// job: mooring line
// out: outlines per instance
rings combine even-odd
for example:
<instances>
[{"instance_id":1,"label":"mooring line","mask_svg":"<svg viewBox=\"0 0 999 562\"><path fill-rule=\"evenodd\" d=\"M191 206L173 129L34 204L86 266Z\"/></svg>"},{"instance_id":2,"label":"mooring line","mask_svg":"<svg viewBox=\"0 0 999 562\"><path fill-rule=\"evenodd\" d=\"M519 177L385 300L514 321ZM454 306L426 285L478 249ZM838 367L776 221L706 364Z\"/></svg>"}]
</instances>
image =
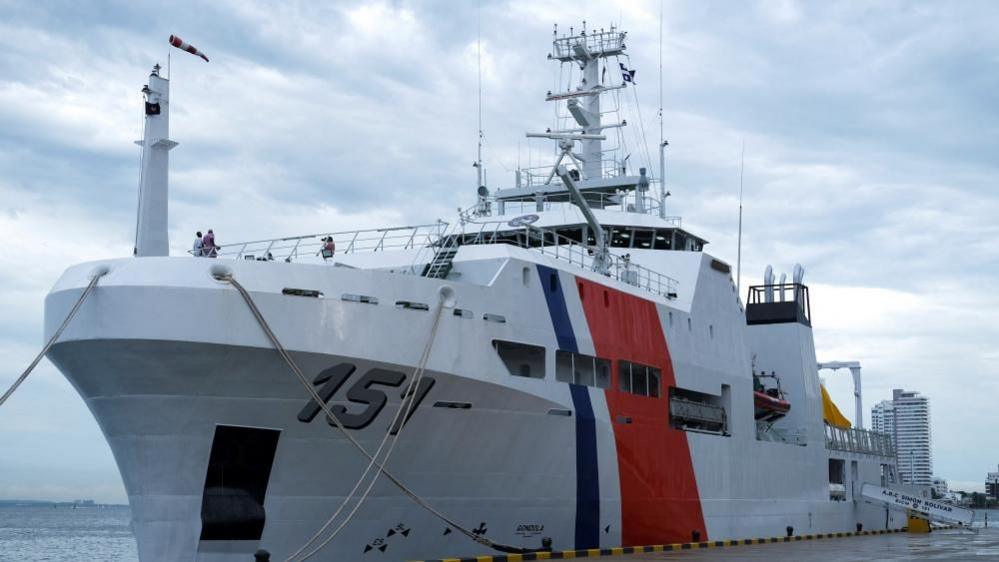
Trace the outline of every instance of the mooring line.
<instances>
[{"instance_id":1,"label":"mooring line","mask_svg":"<svg viewBox=\"0 0 999 562\"><path fill-rule=\"evenodd\" d=\"M444 306L443 299L439 299L428 338L406 390L403 394L404 398L373 457L353 488L335 512L315 534L293 554L287 558L285 562L290 562L308 548L326 532L356 493L362 483L368 478L369 474L400 418L404 420L408 419L416 403L415 394L425 373L431 350L437 334L441 316ZM350 521L366 500L381 473L377 470L363 493L346 517L322 542L303 555L300 562L307 560L318 553L329 544ZM387 464L402 433L405 423L400 424L384 457L380 462L382 466Z\"/></svg>"},{"instance_id":2,"label":"mooring line","mask_svg":"<svg viewBox=\"0 0 999 562\"><path fill-rule=\"evenodd\" d=\"M107 269L102 269L95 272L89 283L68 314L60 326L25 370L0 398L0 406L2 406L24 381L30 374L62 334L78 311L82 304L91 293L101 277L107 273Z\"/></svg>"},{"instance_id":3,"label":"mooring line","mask_svg":"<svg viewBox=\"0 0 999 562\"><path fill-rule=\"evenodd\" d=\"M451 519L436 509L414 492L384 467L384 463L378 463L374 458L347 430L310 383L273 332L247 290L230 274L214 276L219 280L227 282L233 286L241 296L269 340L310 396L329 419L333 420L336 426L352 445L375 465L382 474L418 505L445 523L479 544L503 552L512 552L517 553L530 552L534 550L497 543L485 537L480 536Z\"/></svg>"}]
</instances>

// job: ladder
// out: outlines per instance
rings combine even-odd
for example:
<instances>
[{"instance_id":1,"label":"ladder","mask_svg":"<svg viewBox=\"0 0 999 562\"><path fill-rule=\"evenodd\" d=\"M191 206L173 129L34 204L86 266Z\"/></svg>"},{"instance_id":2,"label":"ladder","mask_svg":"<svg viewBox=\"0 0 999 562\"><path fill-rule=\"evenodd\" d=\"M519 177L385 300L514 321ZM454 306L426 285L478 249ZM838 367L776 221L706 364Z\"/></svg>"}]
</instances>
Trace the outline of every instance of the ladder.
<instances>
[{"instance_id":1,"label":"ladder","mask_svg":"<svg viewBox=\"0 0 999 562\"><path fill-rule=\"evenodd\" d=\"M433 258L425 267L422 273L422 277L441 279L445 279L451 271L453 267L453 260L457 253L460 245L460 236L454 234L444 237L436 251Z\"/></svg>"}]
</instances>

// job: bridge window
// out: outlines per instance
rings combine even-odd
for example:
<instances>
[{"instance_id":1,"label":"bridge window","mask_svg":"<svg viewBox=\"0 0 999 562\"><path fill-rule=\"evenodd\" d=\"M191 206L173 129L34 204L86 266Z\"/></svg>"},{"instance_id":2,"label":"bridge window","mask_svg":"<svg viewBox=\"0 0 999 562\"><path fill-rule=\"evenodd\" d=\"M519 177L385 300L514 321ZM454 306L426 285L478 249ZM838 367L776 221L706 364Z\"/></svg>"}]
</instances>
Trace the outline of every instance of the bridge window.
<instances>
[{"instance_id":1,"label":"bridge window","mask_svg":"<svg viewBox=\"0 0 999 562\"><path fill-rule=\"evenodd\" d=\"M655 232L653 248L659 250L668 250L672 248L672 234L669 230L657 229Z\"/></svg>"},{"instance_id":2,"label":"bridge window","mask_svg":"<svg viewBox=\"0 0 999 562\"><path fill-rule=\"evenodd\" d=\"M632 243L633 235L632 229L616 228L611 229L610 242L610 247L619 247L630 248Z\"/></svg>"},{"instance_id":3,"label":"bridge window","mask_svg":"<svg viewBox=\"0 0 999 562\"><path fill-rule=\"evenodd\" d=\"M605 388L610 387L610 380L611 362L606 359L566 351L556 350L556 380L568 383Z\"/></svg>"},{"instance_id":4,"label":"bridge window","mask_svg":"<svg viewBox=\"0 0 999 562\"><path fill-rule=\"evenodd\" d=\"M545 375L545 348L537 346L515 342L499 340L493 340L493 346L510 375L530 378L543 379Z\"/></svg>"},{"instance_id":5,"label":"bridge window","mask_svg":"<svg viewBox=\"0 0 999 562\"><path fill-rule=\"evenodd\" d=\"M649 249L653 248L654 230L635 229L634 234L633 243L632 247L640 249Z\"/></svg>"}]
</instances>

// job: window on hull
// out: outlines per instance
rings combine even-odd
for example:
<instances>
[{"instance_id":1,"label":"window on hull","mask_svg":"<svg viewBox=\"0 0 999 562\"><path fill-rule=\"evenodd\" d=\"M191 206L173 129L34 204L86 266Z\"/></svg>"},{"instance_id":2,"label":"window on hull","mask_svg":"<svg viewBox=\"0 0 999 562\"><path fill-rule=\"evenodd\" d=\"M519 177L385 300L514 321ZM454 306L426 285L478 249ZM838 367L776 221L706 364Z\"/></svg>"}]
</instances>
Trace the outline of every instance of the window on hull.
<instances>
[{"instance_id":1,"label":"window on hull","mask_svg":"<svg viewBox=\"0 0 999 562\"><path fill-rule=\"evenodd\" d=\"M642 396L655 397L660 397L661 369L622 360L618 362L619 390Z\"/></svg>"},{"instance_id":2,"label":"window on hull","mask_svg":"<svg viewBox=\"0 0 999 562\"><path fill-rule=\"evenodd\" d=\"M556 350L556 380L563 382L601 388L608 388L610 384L611 361L606 359L562 350Z\"/></svg>"},{"instance_id":3,"label":"window on hull","mask_svg":"<svg viewBox=\"0 0 999 562\"><path fill-rule=\"evenodd\" d=\"M493 340L493 346L510 375L531 378L541 379L545 378L546 351L544 347L502 340Z\"/></svg>"}]
</instances>

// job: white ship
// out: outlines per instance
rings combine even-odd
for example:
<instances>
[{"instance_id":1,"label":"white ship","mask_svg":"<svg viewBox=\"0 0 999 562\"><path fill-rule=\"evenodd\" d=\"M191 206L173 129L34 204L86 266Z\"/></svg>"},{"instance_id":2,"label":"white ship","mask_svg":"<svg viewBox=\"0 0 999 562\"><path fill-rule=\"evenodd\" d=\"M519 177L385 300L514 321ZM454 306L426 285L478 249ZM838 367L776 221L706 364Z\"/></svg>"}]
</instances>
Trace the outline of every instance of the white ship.
<instances>
[{"instance_id":1,"label":"white ship","mask_svg":"<svg viewBox=\"0 0 999 562\"><path fill-rule=\"evenodd\" d=\"M109 442L128 492L141 561L244 561L261 548L277 559L405 560L501 553L628 546L902 527L903 517L862 501L861 484L889 485L895 481L895 454L886 435L830 424L817 371L808 296L799 266L788 284L770 274L741 301L729 263L704 252L706 241L666 214L664 182L625 158L620 102L633 86L625 61L625 32L587 29L554 35L550 60L563 66L564 91L548 92L547 100L559 106L560 125L535 134L556 143L558 160L547 167L518 170L508 187L490 192L480 179L476 203L451 223L324 233L226 245L215 259L167 255L167 198L169 82L154 69L144 90L146 114L136 256L75 265L65 272L46 299L46 333L51 336L96 274L100 279L49 356L85 400ZM328 235L336 242L335 254L322 251Z\"/></svg>"}]
</instances>

